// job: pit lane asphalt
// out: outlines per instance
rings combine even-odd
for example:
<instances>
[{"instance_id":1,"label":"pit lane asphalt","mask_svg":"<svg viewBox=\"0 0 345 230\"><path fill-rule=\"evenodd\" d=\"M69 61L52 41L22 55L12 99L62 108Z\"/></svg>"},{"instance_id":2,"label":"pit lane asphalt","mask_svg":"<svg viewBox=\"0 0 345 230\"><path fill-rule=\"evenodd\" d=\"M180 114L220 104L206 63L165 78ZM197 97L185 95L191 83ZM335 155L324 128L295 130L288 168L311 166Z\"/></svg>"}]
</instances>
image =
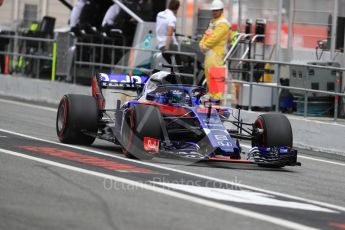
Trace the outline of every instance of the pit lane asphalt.
<instances>
[{"instance_id":1,"label":"pit lane asphalt","mask_svg":"<svg viewBox=\"0 0 345 230\"><path fill-rule=\"evenodd\" d=\"M0 153L0 229L139 229L223 229L227 227L242 229L254 228L259 229L277 229L279 226L262 221L189 202L142 189L129 190L123 189L107 189L104 185L104 179L69 171L61 168ZM172 168L264 189L345 207L344 194L345 183L344 166L315 161L308 159L300 158L303 167L291 167L281 170L269 170L257 168L241 168L232 165L227 167L214 167L161 164L165 167ZM55 130L55 121L56 113L43 108L36 108L0 101L0 129L16 132L52 141L57 141ZM345 218L343 212L333 215L320 212L309 212L294 210L281 209L251 205L235 204L239 207L268 214L313 227L330 228L329 222L342 223ZM2 132L0 132L0 138L1 148L19 151L18 146L47 146L47 143L40 142ZM97 141L91 149L121 156L117 148L110 144L102 141ZM172 176L174 180L189 176L158 169L161 174ZM146 181L148 174L130 174L128 178ZM72 163L65 160L59 162L94 170L94 166ZM323 159L322 155L314 153L318 158ZM341 162L337 158L330 161ZM23 151L28 155L36 155ZM103 173L110 173L103 169Z\"/></svg>"}]
</instances>

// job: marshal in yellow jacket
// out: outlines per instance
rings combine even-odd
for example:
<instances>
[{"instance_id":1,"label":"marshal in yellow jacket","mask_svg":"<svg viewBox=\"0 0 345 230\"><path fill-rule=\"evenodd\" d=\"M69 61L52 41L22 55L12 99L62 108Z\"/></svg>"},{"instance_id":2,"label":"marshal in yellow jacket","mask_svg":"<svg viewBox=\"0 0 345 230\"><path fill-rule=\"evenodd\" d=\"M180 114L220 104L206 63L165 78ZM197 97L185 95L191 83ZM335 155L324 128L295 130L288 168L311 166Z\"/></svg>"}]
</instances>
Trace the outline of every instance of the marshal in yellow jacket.
<instances>
[{"instance_id":1,"label":"marshal in yellow jacket","mask_svg":"<svg viewBox=\"0 0 345 230\"><path fill-rule=\"evenodd\" d=\"M228 39L228 34L230 30L230 23L226 19L223 14L219 17L211 20L208 28L205 32L199 44L201 51L205 53L205 64L204 62L205 76L208 83L209 80L209 67L223 66L223 60L225 56Z\"/></svg>"}]
</instances>

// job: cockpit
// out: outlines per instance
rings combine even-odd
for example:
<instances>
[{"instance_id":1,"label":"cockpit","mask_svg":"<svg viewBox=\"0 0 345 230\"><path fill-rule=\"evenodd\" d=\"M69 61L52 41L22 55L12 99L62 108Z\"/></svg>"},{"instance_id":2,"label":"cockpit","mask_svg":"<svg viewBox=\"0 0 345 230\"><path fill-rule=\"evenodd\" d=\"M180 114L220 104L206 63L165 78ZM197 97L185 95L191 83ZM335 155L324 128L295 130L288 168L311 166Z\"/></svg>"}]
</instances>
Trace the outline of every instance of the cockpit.
<instances>
[{"instance_id":1,"label":"cockpit","mask_svg":"<svg viewBox=\"0 0 345 230\"><path fill-rule=\"evenodd\" d=\"M162 104L182 105L191 106L195 106L200 104L200 98L206 94L206 89L196 86L182 84L180 80L180 76L169 72L164 71L160 71L152 75L146 84L143 91L143 95L140 100L144 100L153 101Z\"/></svg>"}]
</instances>

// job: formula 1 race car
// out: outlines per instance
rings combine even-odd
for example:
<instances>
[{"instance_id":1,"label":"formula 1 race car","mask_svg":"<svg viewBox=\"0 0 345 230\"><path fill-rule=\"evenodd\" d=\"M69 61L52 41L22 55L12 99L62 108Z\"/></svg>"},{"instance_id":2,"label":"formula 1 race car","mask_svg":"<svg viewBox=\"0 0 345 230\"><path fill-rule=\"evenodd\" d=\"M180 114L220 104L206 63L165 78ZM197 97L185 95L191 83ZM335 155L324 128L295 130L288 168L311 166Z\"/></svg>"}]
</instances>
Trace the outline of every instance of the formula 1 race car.
<instances>
[{"instance_id":1,"label":"formula 1 race car","mask_svg":"<svg viewBox=\"0 0 345 230\"><path fill-rule=\"evenodd\" d=\"M120 74L110 74L100 73L93 77L92 84L92 96L69 94L64 96L61 100L57 111L56 129L59 140L64 143L90 145L97 138L109 141L120 146L126 156L139 159L150 159L154 157L165 157L189 159L195 161L218 161L257 164L261 166L278 167L301 165L297 160L297 150L293 148L292 128L289 121L283 114L271 113L260 115L254 123L244 123L241 119L240 110L220 106L207 98L207 91L203 87L183 84L183 78L173 72L173 66L168 66L172 71L156 71L151 75L131 76ZM251 140L252 147L244 154L239 140Z\"/></svg>"}]
</instances>

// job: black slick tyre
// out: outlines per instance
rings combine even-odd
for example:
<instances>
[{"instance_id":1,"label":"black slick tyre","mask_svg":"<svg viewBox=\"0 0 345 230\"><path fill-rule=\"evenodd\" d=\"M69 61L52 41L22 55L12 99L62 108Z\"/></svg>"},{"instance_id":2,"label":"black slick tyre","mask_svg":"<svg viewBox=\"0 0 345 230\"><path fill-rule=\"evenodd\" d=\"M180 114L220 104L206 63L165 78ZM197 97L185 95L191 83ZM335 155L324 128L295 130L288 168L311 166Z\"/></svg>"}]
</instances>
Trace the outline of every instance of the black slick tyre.
<instances>
[{"instance_id":1,"label":"black slick tyre","mask_svg":"<svg viewBox=\"0 0 345 230\"><path fill-rule=\"evenodd\" d=\"M256 120L254 124L253 134L254 138L251 146L266 147L293 147L293 135L291 125L289 121L285 115L277 113L269 113L267 114L263 114L259 116ZM258 132L259 129L262 132Z\"/></svg>"},{"instance_id":2,"label":"black slick tyre","mask_svg":"<svg viewBox=\"0 0 345 230\"><path fill-rule=\"evenodd\" d=\"M63 96L59 104L56 121L56 129L57 135L59 139L62 143L70 144L91 145L94 141L97 133L98 127L98 121L99 113L96 100L91 96L83 95L70 94Z\"/></svg>"}]
</instances>

